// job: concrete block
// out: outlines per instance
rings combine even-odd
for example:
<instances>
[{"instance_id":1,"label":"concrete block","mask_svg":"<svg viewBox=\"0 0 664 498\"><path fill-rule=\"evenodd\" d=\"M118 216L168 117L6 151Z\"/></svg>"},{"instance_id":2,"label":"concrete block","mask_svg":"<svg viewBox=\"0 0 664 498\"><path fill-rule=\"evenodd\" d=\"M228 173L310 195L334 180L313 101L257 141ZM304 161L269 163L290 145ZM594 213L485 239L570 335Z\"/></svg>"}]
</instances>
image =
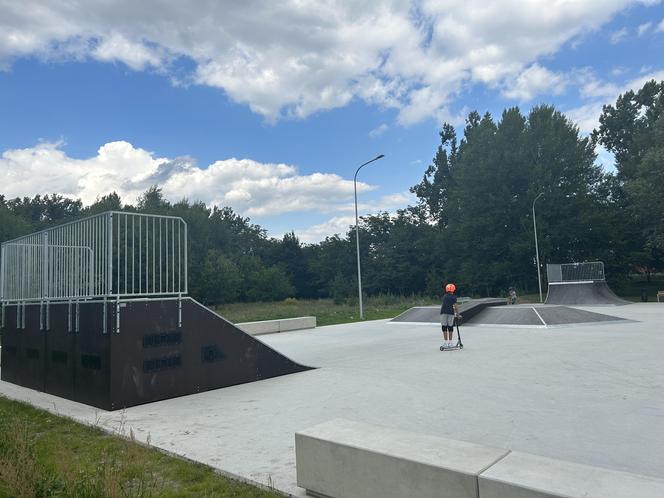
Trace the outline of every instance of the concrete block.
<instances>
[{"instance_id":1,"label":"concrete block","mask_svg":"<svg viewBox=\"0 0 664 498\"><path fill-rule=\"evenodd\" d=\"M297 484L311 494L341 498L348 497L383 498L413 496L420 498L478 498L477 475L508 453L508 451L439 437L412 433L343 419L335 419L295 434Z\"/></svg>"},{"instance_id":2,"label":"concrete block","mask_svg":"<svg viewBox=\"0 0 664 498\"><path fill-rule=\"evenodd\" d=\"M646 498L664 498L664 479L644 476L585 465L517 452L513 452L479 475L479 493L481 498Z\"/></svg>"},{"instance_id":3,"label":"concrete block","mask_svg":"<svg viewBox=\"0 0 664 498\"><path fill-rule=\"evenodd\" d=\"M307 317L301 317L288 319L284 319L280 320L279 327L280 332L305 329L312 328L316 327L316 316L309 316Z\"/></svg>"},{"instance_id":4,"label":"concrete block","mask_svg":"<svg viewBox=\"0 0 664 498\"><path fill-rule=\"evenodd\" d=\"M287 319L283 319L260 321L239 323L235 325L245 332L253 336L274 333L312 328L316 327L316 316L310 316L308 317L300 317Z\"/></svg>"},{"instance_id":5,"label":"concrete block","mask_svg":"<svg viewBox=\"0 0 664 498\"><path fill-rule=\"evenodd\" d=\"M240 323L236 324L242 331L249 334L253 336L258 335L279 332L279 320L271 320L267 321L261 321Z\"/></svg>"}]
</instances>

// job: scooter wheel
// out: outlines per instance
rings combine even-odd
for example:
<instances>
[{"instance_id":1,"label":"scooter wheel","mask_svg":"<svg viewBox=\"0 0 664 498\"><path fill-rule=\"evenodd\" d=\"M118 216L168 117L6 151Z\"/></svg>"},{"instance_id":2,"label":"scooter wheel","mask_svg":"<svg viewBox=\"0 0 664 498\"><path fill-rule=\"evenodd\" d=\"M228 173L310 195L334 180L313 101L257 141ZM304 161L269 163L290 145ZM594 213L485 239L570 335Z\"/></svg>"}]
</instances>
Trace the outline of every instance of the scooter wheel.
<instances>
[{"instance_id":1,"label":"scooter wheel","mask_svg":"<svg viewBox=\"0 0 664 498\"><path fill-rule=\"evenodd\" d=\"M440 351L444 351L445 348L442 346L440 346Z\"/></svg>"}]
</instances>

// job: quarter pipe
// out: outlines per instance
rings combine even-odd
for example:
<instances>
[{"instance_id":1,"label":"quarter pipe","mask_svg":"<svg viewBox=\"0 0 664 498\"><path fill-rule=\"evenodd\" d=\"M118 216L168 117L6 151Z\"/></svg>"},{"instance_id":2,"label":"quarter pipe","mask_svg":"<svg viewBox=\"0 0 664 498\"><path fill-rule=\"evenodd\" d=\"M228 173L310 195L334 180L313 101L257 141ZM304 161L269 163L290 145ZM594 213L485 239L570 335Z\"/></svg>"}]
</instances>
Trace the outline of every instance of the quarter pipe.
<instances>
[{"instance_id":1,"label":"quarter pipe","mask_svg":"<svg viewBox=\"0 0 664 498\"><path fill-rule=\"evenodd\" d=\"M618 297L609 287L606 281L555 282L548 283L548 293L544 304L588 305L622 305L629 304L629 302Z\"/></svg>"}]
</instances>

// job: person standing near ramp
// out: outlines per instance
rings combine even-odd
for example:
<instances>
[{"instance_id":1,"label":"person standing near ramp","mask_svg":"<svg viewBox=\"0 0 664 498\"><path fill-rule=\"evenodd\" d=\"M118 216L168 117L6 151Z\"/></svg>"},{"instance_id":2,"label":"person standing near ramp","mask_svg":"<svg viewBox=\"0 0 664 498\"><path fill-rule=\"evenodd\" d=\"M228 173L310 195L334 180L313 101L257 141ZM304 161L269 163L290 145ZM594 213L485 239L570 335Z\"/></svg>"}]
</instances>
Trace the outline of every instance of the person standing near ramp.
<instances>
[{"instance_id":1,"label":"person standing near ramp","mask_svg":"<svg viewBox=\"0 0 664 498\"><path fill-rule=\"evenodd\" d=\"M445 287L445 293L442 300L442 304L440 312L440 318L444 341L443 347L453 347L454 320L458 313L457 297L455 296L456 286L452 283L448 283Z\"/></svg>"}]
</instances>

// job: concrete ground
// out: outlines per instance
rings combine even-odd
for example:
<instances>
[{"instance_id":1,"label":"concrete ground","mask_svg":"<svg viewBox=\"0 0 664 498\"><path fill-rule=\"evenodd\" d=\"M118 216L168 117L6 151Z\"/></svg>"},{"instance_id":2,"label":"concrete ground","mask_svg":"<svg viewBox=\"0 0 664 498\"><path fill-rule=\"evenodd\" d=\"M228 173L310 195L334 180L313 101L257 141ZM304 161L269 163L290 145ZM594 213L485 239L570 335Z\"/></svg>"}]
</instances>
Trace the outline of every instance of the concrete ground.
<instances>
[{"instance_id":1,"label":"concrete ground","mask_svg":"<svg viewBox=\"0 0 664 498\"><path fill-rule=\"evenodd\" d=\"M131 427L139 439L150 437L151 444L233 474L301 497L305 493L295 482L294 432L337 417L440 436L662 478L664 470L664 305L651 303L614 307L585 307L581 309L634 320L587 325L549 328L469 327L461 329L465 350L441 352L438 325L412 325L380 321L323 327L312 330L261 336L262 340L297 361L320 369L131 408L121 412L106 412L0 381L0 393L87 423L97 423L111 429Z\"/></svg>"}]
</instances>

